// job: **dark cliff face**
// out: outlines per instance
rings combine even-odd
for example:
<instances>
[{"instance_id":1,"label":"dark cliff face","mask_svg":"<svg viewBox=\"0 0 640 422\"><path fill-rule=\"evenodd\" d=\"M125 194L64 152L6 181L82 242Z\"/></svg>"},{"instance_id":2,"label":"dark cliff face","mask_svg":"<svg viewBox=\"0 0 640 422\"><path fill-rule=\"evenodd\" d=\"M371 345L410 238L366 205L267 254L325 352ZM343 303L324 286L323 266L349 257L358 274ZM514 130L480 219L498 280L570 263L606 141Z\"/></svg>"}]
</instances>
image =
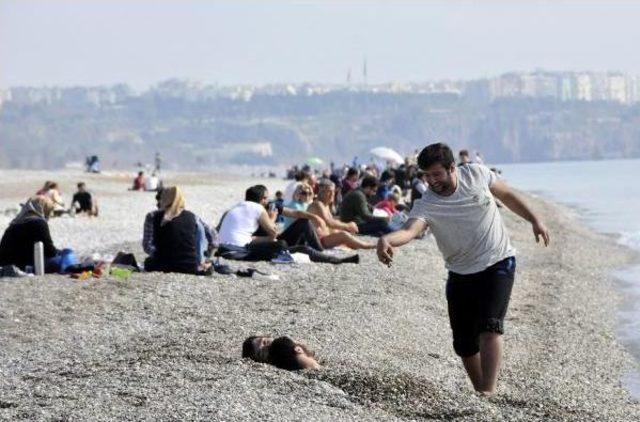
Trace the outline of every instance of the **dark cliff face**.
<instances>
[{"instance_id":1,"label":"dark cliff face","mask_svg":"<svg viewBox=\"0 0 640 422\"><path fill-rule=\"evenodd\" d=\"M195 102L147 95L129 98L110 106L71 106L59 104L20 106L5 103L0 114L0 167L43 168L63 167L67 162L83 161L86 155L100 154L105 166L127 167L138 161L149 162L157 150L161 152L170 167L194 169L226 164L289 164L314 155L339 163L350 162L357 155L362 162L369 159L367 151L376 146L387 145L407 155L433 141L445 141L455 149L464 148L480 151L488 162L518 162L575 159L623 158L640 157L640 107L601 102L562 102L551 100L516 99L489 101L476 101L450 94L435 95L354 93L345 91L313 96L254 96L249 102L224 99Z\"/></svg>"}]
</instances>

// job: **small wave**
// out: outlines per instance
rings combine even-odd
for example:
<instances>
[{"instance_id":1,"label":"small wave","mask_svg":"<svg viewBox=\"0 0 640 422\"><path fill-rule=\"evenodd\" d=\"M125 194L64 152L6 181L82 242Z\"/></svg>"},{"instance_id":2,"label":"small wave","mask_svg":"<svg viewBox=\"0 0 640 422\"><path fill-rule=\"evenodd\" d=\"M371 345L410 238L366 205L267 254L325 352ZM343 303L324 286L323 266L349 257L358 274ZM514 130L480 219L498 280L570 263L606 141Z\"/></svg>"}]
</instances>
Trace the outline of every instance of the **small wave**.
<instances>
[{"instance_id":1,"label":"small wave","mask_svg":"<svg viewBox=\"0 0 640 422\"><path fill-rule=\"evenodd\" d=\"M618 242L623 245L631 248L640 250L640 232L636 231L637 232L626 232L622 234Z\"/></svg>"}]
</instances>

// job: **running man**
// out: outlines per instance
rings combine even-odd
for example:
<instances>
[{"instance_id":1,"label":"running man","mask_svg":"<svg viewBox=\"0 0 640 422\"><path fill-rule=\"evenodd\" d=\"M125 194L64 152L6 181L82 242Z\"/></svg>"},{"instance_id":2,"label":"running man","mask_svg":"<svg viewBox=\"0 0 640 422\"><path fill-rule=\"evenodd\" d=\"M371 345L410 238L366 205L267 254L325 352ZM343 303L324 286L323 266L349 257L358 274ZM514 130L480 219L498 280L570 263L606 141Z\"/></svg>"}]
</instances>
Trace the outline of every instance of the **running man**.
<instances>
[{"instance_id":1,"label":"running man","mask_svg":"<svg viewBox=\"0 0 640 422\"><path fill-rule=\"evenodd\" d=\"M453 348L460 357L475 390L488 395L495 393L502 359L503 343L503 322L509 301L515 273L515 250L511 245L494 197L515 213L531 223L536 241L543 240L545 247L549 244L549 231L526 204L485 166L477 164L456 167L452 151L446 144L438 143L424 147L418 158L418 165L424 171L429 189L415 204L406 223L401 230L385 235L379 239L377 247L378 258L383 264L392 265L393 247L404 245L430 227L449 273L446 289L449 316L453 337Z\"/></svg>"}]
</instances>

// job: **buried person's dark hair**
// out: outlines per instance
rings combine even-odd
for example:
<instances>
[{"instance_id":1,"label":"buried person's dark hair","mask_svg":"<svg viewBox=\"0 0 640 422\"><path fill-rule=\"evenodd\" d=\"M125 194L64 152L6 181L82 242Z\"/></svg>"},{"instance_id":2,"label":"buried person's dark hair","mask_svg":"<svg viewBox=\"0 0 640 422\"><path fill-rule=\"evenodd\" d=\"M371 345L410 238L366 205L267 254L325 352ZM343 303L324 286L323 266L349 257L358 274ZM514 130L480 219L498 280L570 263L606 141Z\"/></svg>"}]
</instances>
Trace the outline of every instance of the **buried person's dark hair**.
<instances>
[{"instance_id":1,"label":"buried person's dark hair","mask_svg":"<svg viewBox=\"0 0 640 422\"><path fill-rule=\"evenodd\" d=\"M274 339L269 349L268 359L269 363L281 369L290 370L295 370L304 369L296 358L296 353L295 349L297 345L291 338L285 336Z\"/></svg>"},{"instance_id":2,"label":"buried person's dark hair","mask_svg":"<svg viewBox=\"0 0 640 422\"><path fill-rule=\"evenodd\" d=\"M252 341L258 338L258 336L250 336L243 342L242 347L242 358L248 358L255 359L255 349Z\"/></svg>"},{"instance_id":3,"label":"buried person's dark hair","mask_svg":"<svg viewBox=\"0 0 640 422\"><path fill-rule=\"evenodd\" d=\"M445 169L451 168L455 161L452 151L449 146L443 143L435 143L429 145L422 150L419 155L417 161L420 169L425 170L434 164L440 163Z\"/></svg>"},{"instance_id":4,"label":"buried person's dark hair","mask_svg":"<svg viewBox=\"0 0 640 422\"><path fill-rule=\"evenodd\" d=\"M267 194L268 190L265 185L254 185L247 189L245 193L245 200L251 202L259 203Z\"/></svg>"},{"instance_id":5,"label":"buried person's dark hair","mask_svg":"<svg viewBox=\"0 0 640 422\"><path fill-rule=\"evenodd\" d=\"M362 179L361 184L361 188L365 189L366 188L377 188L378 186L378 182L376 178L372 176L367 176Z\"/></svg>"}]
</instances>

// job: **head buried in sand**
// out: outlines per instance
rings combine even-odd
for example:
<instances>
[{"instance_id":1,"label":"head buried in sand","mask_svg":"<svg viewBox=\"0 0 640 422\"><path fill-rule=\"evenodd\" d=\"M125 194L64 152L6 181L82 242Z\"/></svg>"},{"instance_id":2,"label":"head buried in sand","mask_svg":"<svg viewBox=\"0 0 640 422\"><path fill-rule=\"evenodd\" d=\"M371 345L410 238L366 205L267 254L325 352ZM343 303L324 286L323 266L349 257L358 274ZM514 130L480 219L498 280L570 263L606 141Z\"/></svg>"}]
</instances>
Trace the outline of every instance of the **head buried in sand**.
<instances>
[{"instance_id":1,"label":"head buried in sand","mask_svg":"<svg viewBox=\"0 0 640 422\"><path fill-rule=\"evenodd\" d=\"M273 365L281 369L291 370L312 369L317 369L321 367L316 360L314 353L303 344L295 341L289 337L285 336L274 339L267 336L253 336L248 338L243 342L242 353L242 358L249 358L257 362L268 363Z\"/></svg>"}]
</instances>

